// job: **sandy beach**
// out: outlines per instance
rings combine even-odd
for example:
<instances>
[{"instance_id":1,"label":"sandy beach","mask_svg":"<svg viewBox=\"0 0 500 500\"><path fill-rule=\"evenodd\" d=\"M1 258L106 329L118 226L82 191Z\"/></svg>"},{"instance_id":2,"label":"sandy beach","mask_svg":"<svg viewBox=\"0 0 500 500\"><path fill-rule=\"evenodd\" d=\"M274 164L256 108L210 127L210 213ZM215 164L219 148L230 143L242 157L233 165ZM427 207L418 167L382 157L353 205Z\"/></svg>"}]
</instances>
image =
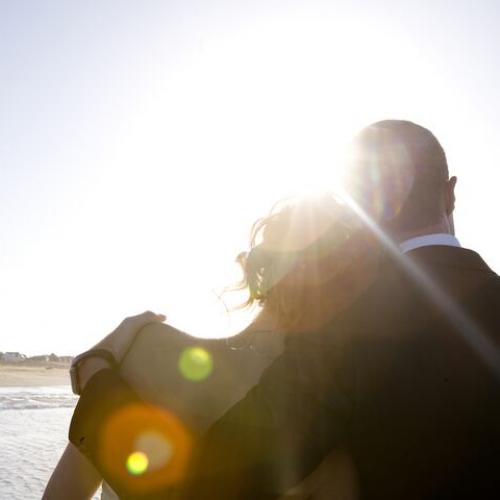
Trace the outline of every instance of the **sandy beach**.
<instances>
[{"instance_id":1,"label":"sandy beach","mask_svg":"<svg viewBox=\"0 0 500 500\"><path fill-rule=\"evenodd\" d=\"M20 363L18 364L0 364L0 387L36 387L43 386L66 385L70 385L69 372L69 365L51 363L29 364Z\"/></svg>"}]
</instances>

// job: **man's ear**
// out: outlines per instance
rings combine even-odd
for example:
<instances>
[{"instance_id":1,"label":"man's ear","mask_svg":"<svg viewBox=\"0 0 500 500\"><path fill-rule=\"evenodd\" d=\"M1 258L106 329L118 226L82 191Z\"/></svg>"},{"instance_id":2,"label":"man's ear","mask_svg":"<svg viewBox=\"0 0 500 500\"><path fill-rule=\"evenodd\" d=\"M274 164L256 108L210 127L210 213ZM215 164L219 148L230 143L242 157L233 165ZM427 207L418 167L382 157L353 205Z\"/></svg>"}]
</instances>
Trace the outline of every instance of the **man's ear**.
<instances>
[{"instance_id":1,"label":"man's ear","mask_svg":"<svg viewBox=\"0 0 500 500\"><path fill-rule=\"evenodd\" d=\"M455 206L455 188L457 181L457 177L453 176L447 181L445 195L445 207L447 216L449 216L453 213Z\"/></svg>"}]
</instances>

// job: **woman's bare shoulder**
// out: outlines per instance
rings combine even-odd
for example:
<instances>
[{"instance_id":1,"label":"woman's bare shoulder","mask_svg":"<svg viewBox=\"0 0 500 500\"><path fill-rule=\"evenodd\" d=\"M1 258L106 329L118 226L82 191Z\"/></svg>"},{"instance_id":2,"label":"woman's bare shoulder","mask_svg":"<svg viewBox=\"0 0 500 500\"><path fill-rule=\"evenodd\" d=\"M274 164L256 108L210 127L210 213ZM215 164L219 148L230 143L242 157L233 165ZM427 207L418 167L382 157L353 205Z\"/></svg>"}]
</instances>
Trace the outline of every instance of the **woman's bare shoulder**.
<instances>
[{"instance_id":1,"label":"woman's bare shoulder","mask_svg":"<svg viewBox=\"0 0 500 500\"><path fill-rule=\"evenodd\" d=\"M178 357L182 350L193 342L193 337L169 325L153 323L140 330L123 361L120 370L123 377L142 395L151 397L151 391L157 392L166 387L172 388L176 381Z\"/></svg>"},{"instance_id":2,"label":"woman's bare shoulder","mask_svg":"<svg viewBox=\"0 0 500 500\"><path fill-rule=\"evenodd\" d=\"M143 350L148 350L157 347L168 347L178 343L193 341L194 337L182 331L177 329L170 325L162 323L150 323L139 331L129 353L130 354L139 352Z\"/></svg>"},{"instance_id":3,"label":"woman's bare shoulder","mask_svg":"<svg viewBox=\"0 0 500 500\"><path fill-rule=\"evenodd\" d=\"M151 324L142 329L138 334L120 369L122 375L144 400L166 408L189 424L192 429L205 429L229 407L241 398L256 381L263 369L252 350L244 353L230 348L224 339L196 338L171 326L163 324Z\"/></svg>"}]
</instances>

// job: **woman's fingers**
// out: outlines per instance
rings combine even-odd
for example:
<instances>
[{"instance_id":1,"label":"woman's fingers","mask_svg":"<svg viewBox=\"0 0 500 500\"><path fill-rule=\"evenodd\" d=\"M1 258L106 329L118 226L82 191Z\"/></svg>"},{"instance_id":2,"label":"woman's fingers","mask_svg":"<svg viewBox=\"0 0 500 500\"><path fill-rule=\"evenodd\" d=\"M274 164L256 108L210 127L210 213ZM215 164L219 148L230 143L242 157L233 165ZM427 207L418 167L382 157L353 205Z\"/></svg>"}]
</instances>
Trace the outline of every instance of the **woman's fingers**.
<instances>
[{"instance_id":1,"label":"woman's fingers","mask_svg":"<svg viewBox=\"0 0 500 500\"><path fill-rule=\"evenodd\" d=\"M147 311L143 313L135 316L126 318L122 323L135 328L139 329L146 325L150 323L158 322L162 322L166 320L166 316L162 314L157 314L151 311Z\"/></svg>"},{"instance_id":2,"label":"woman's fingers","mask_svg":"<svg viewBox=\"0 0 500 500\"><path fill-rule=\"evenodd\" d=\"M94 347L104 348L110 350L113 354L118 362L120 362L134 340L138 332L147 325L153 323L160 323L166 320L166 316L162 314L157 314L151 311L147 311L138 315L125 318L113 332L112 332Z\"/></svg>"}]
</instances>

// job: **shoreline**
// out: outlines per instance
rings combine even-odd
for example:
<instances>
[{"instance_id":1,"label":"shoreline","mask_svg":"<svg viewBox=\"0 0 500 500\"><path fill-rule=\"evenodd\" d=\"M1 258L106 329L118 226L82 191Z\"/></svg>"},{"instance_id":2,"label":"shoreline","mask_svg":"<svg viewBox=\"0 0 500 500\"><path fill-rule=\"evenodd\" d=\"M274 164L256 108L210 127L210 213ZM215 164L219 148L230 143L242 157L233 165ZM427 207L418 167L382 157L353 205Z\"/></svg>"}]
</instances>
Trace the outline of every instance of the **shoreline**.
<instances>
[{"instance_id":1,"label":"shoreline","mask_svg":"<svg viewBox=\"0 0 500 500\"><path fill-rule=\"evenodd\" d=\"M9 387L35 387L61 385L70 385L69 370L69 365L57 363L40 363L32 364L19 363L17 364L0 364L0 388Z\"/></svg>"}]
</instances>

